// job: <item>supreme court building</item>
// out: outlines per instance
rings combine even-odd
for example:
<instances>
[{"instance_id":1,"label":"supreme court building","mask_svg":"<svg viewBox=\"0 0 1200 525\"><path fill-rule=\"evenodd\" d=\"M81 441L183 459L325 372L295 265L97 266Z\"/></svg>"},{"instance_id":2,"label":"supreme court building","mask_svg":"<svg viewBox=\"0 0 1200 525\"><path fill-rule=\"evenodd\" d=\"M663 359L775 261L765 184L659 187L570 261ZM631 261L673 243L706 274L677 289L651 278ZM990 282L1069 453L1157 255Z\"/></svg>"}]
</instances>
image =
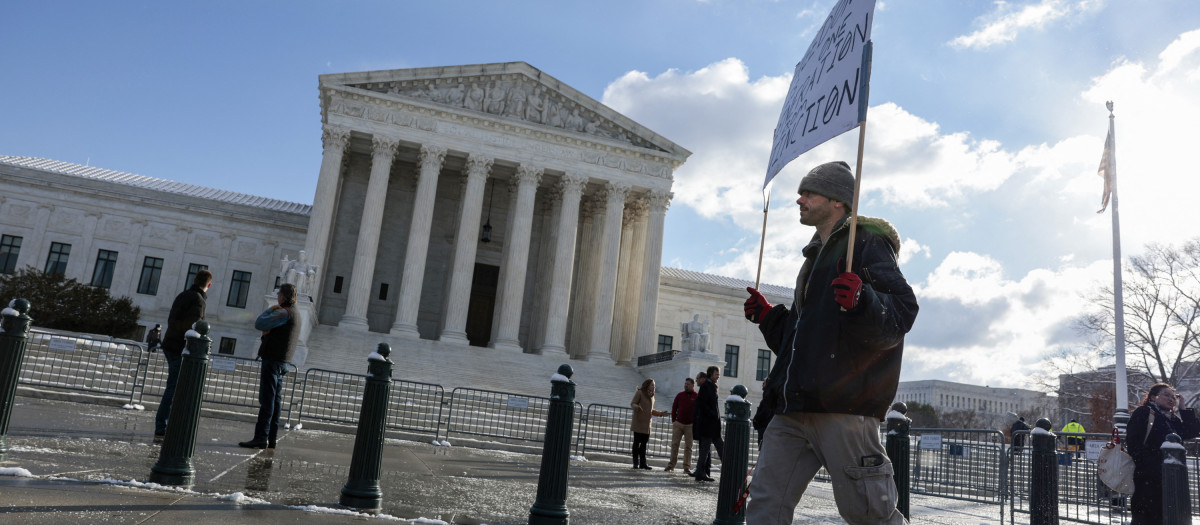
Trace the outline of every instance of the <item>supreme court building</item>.
<instances>
[{"instance_id":1,"label":"supreme court building","mask_svg":"<svg viewBox=\"0 0 1200 525\"><path fill-rule=\"evenodd\" d=\"M664 217L671 198L672 173L690 156L687 150L524 62L321 75L319 81L323 156L312 206L30 157L0 157L0 272L25 265L56 271L130 297L143 309L143 325L165 323L172 298L201 267L215 273L207 312L223 352L252 358L257 346L251 322L283 281L300 287L305 365L359 371L363 346L385 341L428 356L488 355L494 361L525 353L561 361L636 366L636 357L679 348L680 323L698 314L709 323L708 352L697 363L741 360L746 370L763 367L761 335L740 317L746 282L683 271L672 272L668 286L660 286ZM790 288L762 286L772 302L790 301Z\"/></svg>"}]
</instances>

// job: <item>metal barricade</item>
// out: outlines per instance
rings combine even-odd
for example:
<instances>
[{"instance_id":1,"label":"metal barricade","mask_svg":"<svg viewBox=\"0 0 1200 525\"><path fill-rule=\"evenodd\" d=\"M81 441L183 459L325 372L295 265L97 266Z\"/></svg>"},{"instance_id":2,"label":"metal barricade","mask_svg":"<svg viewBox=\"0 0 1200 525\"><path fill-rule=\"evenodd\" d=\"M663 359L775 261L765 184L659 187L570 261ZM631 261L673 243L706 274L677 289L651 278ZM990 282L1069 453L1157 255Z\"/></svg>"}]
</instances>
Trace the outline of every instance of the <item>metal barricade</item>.
<instances>
[{"instance_id":1,"label":"metal barricade","mask_svg":"<svg viewBox=\"0 0 1200 525\"><path fill-rule=\"evenodd\" d=\"M202 398L204 403L251 409L237 412L257 414L260 405L258 400L261 365L261 360L217 354L211 354L211 361ZM139 402L143 394L160 398L165 389L168 372L167 360L160 350L149 355L147 371L144 375L144 383L139 391ZM290 421L292 408L295 404L295 387L298 380L296 367L289 363L283 381L283 398L281 402L280 420Z\"/></svg>"},{"instance_id":2,"label":"metal barricade","mask_svg":"<svg viewBox=\"0 0 1200 525\"><path fill-rule=\"evenodd\" d=\"M513 441L544 442L550 400L546 397L538 397L515 393L492 391L460 387L452 390L446 429L447 439L451 433L470 436L487 437ZM573 425L575 430L574 435L579 439L583 411L580 403L576 402Z\"/></svg>"},{"instance_id":3,"label":"metal barricade","mask_svg":"<svg viewBox=\"0 0 1200 525\"><path fill-rule=\"evenodd\" d=\"M632 453L632 431L630 427L632 419L633 408L599 404L589 404L586 411L584 427L580 435L577 450L585 455L589 452L605 453L628 456ZM647 456L670 459L673 427L670 417L653 417L651 437L647 447ZM752 437L750 441L750 464L757 462L758 451L757 434L752 431ZM695 440L693 444L693 454L698 453L699 441ZM683 454L687 447L681 441L679 454ZM713 451L714 458L719 457L719 451Z\"/></svg>"},{"instance_id":4,"label":"metal barricade","mask_svg":"<svg viewBox=\"0 0 1200 525\"><path fill-rule=\"evenodd\" d=\"M322 369L308 369L302 382L297 422L308 419L349 426L356 425L360 414L367 375L346 373ZM440 433L444 401L444 389L440 385L405 381L393 379L386 425L387 429L419 433L430 433L437 439Z\"/></svg>"},{"instance_id":5,"label":"metal barricade","mask_svg":"<svg viewBox=\"0 0 1200 525\"><path fill-rule=\"evenodd\" d=\"M925 428L912 428L910 432L910 491L915 493L976 502L1002 504L1004 493L1004 467L1006 460L1005 438L1002 432L994 430Z\"/></svg>"},{"instance_id":6,"label":"metal barricade","mask_svg":"<svg viewBox=\"0 0 1200 525\"><path fill-rule=\"evenodd\" d=\"M1106 444L1112 435L1105 433L1057 433L1056 438L1056 451L1058 466L1058 516L1060 521L1103 524L1128 522L1130 496L1113 492L1099 479L1095 462L1100 452L1096 448L1090 455L1087 450L1087 443ZM1030 431L1018 431L1013 436L1024 436L1025 447L1010 450L1010 457L1008 477L1010 490L1010 515L1030 514L1029 496L1030 492L1029 474L1031 467ZM1189 458L1189 476L1195 481L1195 458ZM1071 437L1082 442L1069 443Z\"/></svg>"},{"instance_id":7,"label":"metal barricade","mask_svg":"<svg viewBox=\"0 0 1200 525\"><path fill-rule=\"evenodd\" d=\"M58 331L35 329L30 331L23 364L18 382L23 385L106 394L128 399L131 404L140 397L139 389L145 374L148 355L141 343L131 341Z\"/></svg>"}]
</instances>

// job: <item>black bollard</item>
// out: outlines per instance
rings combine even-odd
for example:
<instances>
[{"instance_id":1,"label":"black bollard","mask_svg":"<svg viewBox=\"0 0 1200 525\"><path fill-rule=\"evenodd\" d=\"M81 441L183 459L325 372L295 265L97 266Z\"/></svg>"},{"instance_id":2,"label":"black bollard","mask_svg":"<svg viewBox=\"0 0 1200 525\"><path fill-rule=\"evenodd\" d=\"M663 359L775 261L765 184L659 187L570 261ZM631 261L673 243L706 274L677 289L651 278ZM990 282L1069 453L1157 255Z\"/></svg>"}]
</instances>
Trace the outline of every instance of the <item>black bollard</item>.
<instances>
[{"instance_id":1,"label":"black bollard","mask_svg":"<svg viewBox=\"0 0 1200 525\"><path fill-rule=\"evenodd\" d=\"M732 388L731 393L741 399L727 399L725 403L726 431L723 450L721 454L721 473L716 515L713 525L740 525L745 523L745 510L743 505L735 511L734 508L745 487L745 481L747 477L750 437L750 403L744 400L748 393L747 388L742 385L737 385Z\"/></svg>"},{"instance_id":2,"label":"black bollard","mask_svg":"<svg viewBox=\"0 0 1200 525\"><path fill-rule=\"evenodd\" d=\"M1188 474L1185 459L1186 451L1178 434L1172 433L1166 436L1166 440L1161 447L1162 457L1162 485L1163 525L1180 525L1191 524L1190 513L1190 498L1188 482Z\"/></svg>"},{"instance_id":3,"label":"black bollard","mask_svg":"<svg viewBox=\"0 0 1200 525\"><path fill-rule=\"evenodd\" d=\"M200 320L186 334L187 340L180 369L177 385L159 458L151 470L149 481L157 484L190 487L194 485L195 475L192 459L194 454L204 387L211 360L209 354L212 340L208 336L210 328L208 321Z\"/></svg>"},{"instance_id":4,"label":"black bollard","mask_svg":"<svg viewBox=\"0 0 1200 525\"><path fill-rule=\"evenodd\" d=\"M19 298L11 301L8 307L0 311L0 384L0 460L4 460L9 449L7 445L7 433L14 405L15 395L27 342L27 335L31 320L27 315L31 304L25 299Z\"/></svg>"},{"instance_id":5,"label":"black bollard","mask_svg":"<svg viewBox=\"0 0 1200 525\"><path fill-rule=\"evenodd\" d=\"M908 410L906 404L902 402L895 402L887 416L887 432L885 444L886 452L893 467L895 484L897 489L897 509L903 514L906 519L910 519L910 455L909 436L911 424L911 420L905 416Z\"/></svg>"},{"instance_id":6,"label":"black bollard","mask_svg":"<svg viewBox=\"0 0 1200 525\"><path fill-rule=\"evenodd\" d=\"M381 509L382 493L379 482L381 473L383 448L391 386L392 361L388 358L391 352L388 344L380 343L375 351L368 359L369 376L365 387L348 479L341 491L340 505L373 514Z\"/></svg>"},{"instance_id":7,"label":"black bollard","mask_svg":"<svg viewBox=\"0 0 1200 525\"><path fill-rule=\"evenodd\" d=\"M1030 525L1056 525L1058 521L1058 468L1056 450L1056 437L1051 430L1051 423L1047 418L1041 418L1036 423L1030 435L1032 449L1030 481Z\"/></svg>"},{"instance_id":8,"label":"black bollard","mask_svg":"<svg viewBox=\"0 0 1200 525\"><path fill-rule=\"evenodd\" d=\"M572 426L574 414L575 383L569 379L574 374L571 365L563 364L551 378L551 397L535 504L530 508L529 525L565 525L569 523L569 512L566 505Z\"/></svg>"}]
</instances>

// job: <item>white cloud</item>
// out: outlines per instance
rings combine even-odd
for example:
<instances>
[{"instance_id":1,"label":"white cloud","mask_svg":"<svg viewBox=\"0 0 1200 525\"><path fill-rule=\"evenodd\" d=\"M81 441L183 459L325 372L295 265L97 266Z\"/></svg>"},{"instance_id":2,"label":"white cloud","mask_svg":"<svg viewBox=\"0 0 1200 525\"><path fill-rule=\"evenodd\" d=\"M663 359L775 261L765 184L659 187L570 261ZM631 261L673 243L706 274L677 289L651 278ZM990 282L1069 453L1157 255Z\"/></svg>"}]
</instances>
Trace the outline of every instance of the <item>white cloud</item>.
<instances>
[{"instance_id":1,"label":"white cloud","mask_svg":"<svg viewBox=\"0 0 1200 525\"><path fill-rule=\"evenodd\" d=\"M902 266L914 257L918 255L922 255L927 259L931 257L930 247L919 243L915 239L907 238L902 242L900 252L898 256L898 263Z\"/></svg>"},{"instance_id":2,"label":"white cloud","mask_svg":"<svg viewBox=\"0 0 1200 525\"><path fill-rule=\"evenodd\" d=\"M950 42L951 46L959 48L974 48L978 49L1011 42L1016 39L1019 33L1026 30L1039 30L1056 21L1096 9L1102 6L1102 0L1043 0L1039 3L1016 6L1004 1L995 1L995 11L978 19L983 27L970 34L957 37Z\"/></svg>"}]
</instances>

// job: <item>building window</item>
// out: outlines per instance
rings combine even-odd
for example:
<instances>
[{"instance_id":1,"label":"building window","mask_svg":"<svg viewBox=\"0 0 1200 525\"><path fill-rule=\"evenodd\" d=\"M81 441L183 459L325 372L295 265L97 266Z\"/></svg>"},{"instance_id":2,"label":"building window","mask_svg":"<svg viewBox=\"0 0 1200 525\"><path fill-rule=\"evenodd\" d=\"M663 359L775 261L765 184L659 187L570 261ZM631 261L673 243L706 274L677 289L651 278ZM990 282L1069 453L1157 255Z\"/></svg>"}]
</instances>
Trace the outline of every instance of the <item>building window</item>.
<instances>
[{"instance_id":1,"label":"building window","mask_svg":"<svg viewBox=\"0 0 1200 525\"><path fill-rule=\"evenodd\" d=\"M343 281L343 276L336 276L333 289L333 293L338 293L338 294L342 293Z\"/></svg>"},{"instance_id":2,"label":"building window","mask_svg":"<svg viewBox=\"0 0 1200 525\"><path fill-rule=\"evenodd\" d=\"M0 237L0 274L12 274L15 270L17 261L23 237L4 235Z\"/></svg>"},{"instance_id":3,"label":"building window","mask_svg":"<svg viewBox=\"0 0 1200 525\"><path fill-rule=\"evenodd\" d=\"M737 378L738 369L739 347L734 345L726 345L725 356L725 368L722 376L733 378Z\"/></svg>"},{"instance_id":4,"label":"building window","mask_svg":"<svg viewBox=\"0 0 1200 525\"><path fill-rule=\"evenodd\" d=\"M208 270L208 266L203 264L189 263L189 268L184 285L186 289L191 287L195 280L197 274L203 270Z\"/></svg>"},{"instance_id":5,"label":"building window","mask_svg":"<svg viewBox=\"0 0 1200 525\"><path fill-rule=\"evenodd\" d=\"M245 308L247 301L251 278L251 273L247 272L234 270L233 272L226 305L232 307Z\"/></svg>"},{"instance_id":6,"label":"building window","mask_svg":"<svg viewBox=\"0 0 1200 525\"><path fill-rule=\"evenodd\" d=\"M664 335L659 335L658 340L657 351L660 353L665 352L669 352L672 350L673 338L672 336Z\"/></svg>"},{"instance_id":7,"label":"building window","mask_svg":"<svg viewBox=\"0 0 1200 525\"><path fill-rule=\"evenodd\" d=\"M770 362L771 354L770 350L759 349L758 353L756 373L756 380L761 381L766 379L770 369Z\"/></svg>"},{"instance_id":8,"label":"building window","mask_svg":"<svg viewBox=\"0 0 1200 525\"><path fill-rule=\"evenodd\" d=\"M235 350L237 341L236 338L225 337L221 337L218 350L218 354L224 354L231 355L235 354Z\"/></svg>"},{"instance_id":9,"label":"building window","mask_svg":"<svg viewBox=\"0 0 1200 525\"><path fill-rule=\"evenodd\" d=\"M64 275L71 250L71 245L52 241L49 255L48 256L44 272L53 275Z\"/></svg>"},{"instance_id":10,"label":"building window","mask_svg":"<svg viewBox=\"0 0 1200 525\"><path fill-rule=\"evenodd\" d=\"M93 286L107 289L111 287L112 280L118 255L117 251L99 249L91 282L92 287Z\"/></svg>"},{"instance_id":11,"label":"building window","mask_svg":"<svg viewBox=\"0 0 1200 525\"><path fill-rule=\"evenodd\" d=\"M386 301L388 292L388 283L380 283L380 289L378 299L382 301Z\"/></svg>"},{"instance_id":12,"label":"building window","mask_svg":"<svg viewBox=\"0 0 1200 525\"><path fill-rule=\"evenodd\" d=\"M144 257L144 262L138 284L137 293L148 295L156 295L159 284L163 265L163 259L154 257Z\"/></svg>"}]
</instances>

